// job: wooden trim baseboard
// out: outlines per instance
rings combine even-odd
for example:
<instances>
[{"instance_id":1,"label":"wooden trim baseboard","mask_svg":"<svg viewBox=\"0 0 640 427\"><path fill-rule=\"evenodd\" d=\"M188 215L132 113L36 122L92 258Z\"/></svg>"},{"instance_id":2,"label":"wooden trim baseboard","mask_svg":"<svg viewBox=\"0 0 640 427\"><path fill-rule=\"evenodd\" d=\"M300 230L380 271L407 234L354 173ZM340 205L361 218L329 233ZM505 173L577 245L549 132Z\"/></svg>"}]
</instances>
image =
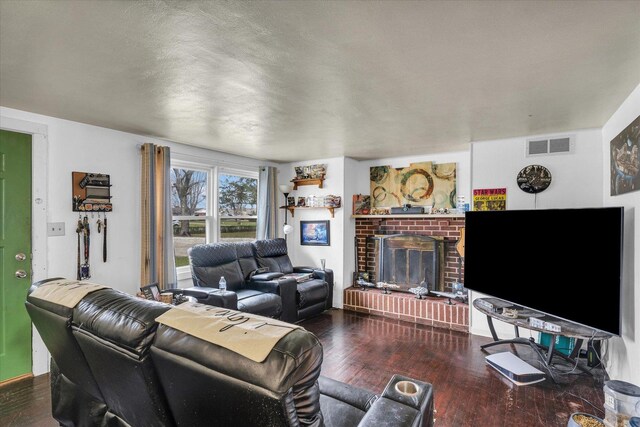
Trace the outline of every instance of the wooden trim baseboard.
<instances>
[{"instance_id":1,"label":"wooden trim baseboard","mask_svg":"<svg viewBox=\"0 0 640 427\"><path fill-rule=\"evenodd\" d=\"M9 379L0 382L0 387L2 387L10 384L16 382L29 378L33 378L33 373L28 373Z\"/></svg>"}]
</instances>

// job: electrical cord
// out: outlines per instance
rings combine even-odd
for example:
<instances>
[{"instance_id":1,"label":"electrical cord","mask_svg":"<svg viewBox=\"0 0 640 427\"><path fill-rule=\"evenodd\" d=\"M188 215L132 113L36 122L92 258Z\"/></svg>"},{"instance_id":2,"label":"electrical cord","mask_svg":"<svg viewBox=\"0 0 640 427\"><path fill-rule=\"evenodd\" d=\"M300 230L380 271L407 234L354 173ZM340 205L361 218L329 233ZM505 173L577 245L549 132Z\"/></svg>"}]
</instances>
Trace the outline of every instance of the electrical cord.
<instances>
[{"instance_id":1,"label":"electrical cord","mask_svg":"<svg viewBox=\"0 0 640 427\"><path fill-rule=\"evenodd\" d=\"M561 375L572 375L576 370L578 366L579 360L579 355L575 357L575 362L573 367L571 370L565 371L553 365L550 365L549 368L552 369ZM594 328L591 336L587 342L593 349L593 339L597 332ZM574 375L586 374L586 372L579 372ZM588 371L590 372L596 367L594 366ZM600 365L602 365L602 363L600 360Z\"/></svg>"}]
</instances>

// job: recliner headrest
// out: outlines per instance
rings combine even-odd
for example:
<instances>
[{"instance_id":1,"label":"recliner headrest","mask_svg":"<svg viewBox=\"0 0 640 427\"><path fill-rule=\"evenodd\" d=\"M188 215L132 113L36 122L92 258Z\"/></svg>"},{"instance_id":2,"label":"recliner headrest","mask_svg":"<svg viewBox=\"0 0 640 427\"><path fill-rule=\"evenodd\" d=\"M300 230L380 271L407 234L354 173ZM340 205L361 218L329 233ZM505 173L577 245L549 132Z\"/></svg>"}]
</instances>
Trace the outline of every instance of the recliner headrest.
<instances>
[{"instance_id":1,"label":"recliner headrest","mask_svg":"<svg viewBox=\"0 0 640 427\"><path fill-rule=\"evenodd\" d=\"M237 255L238 258L253 258L254 254L252 244L251 242L239 242L241 243L236 243Z\"/></svg>"},{"instance_id":2,"label":"recliner headrest","mask_svg":"<svg viewBox=\"0 0 640 427\"><path fill-rule=\"evenodd\" d=\"M172 307L168 305L132 296L113 289L104 289L89 294L82 300L74 310L73 317L73 323L78 327L106 340L116 343L120 346L139 354L144 353L153 339L157 326L155 319Z\"/></svg>"},{"instance_id":3,"label":"recliner headrest","mask_svg":"<svg viewBox=\"0 0 640 427\"><path fill-rule=\"evenodd\" d=\"M256 252L258 257L273 257L287 255L287 249L286 240L282 238L278 238L274 239L258 240L253 243Z\"/></svg>"},{"instance_id":4,"label":"recliner headrest","mask_svg":"<svg viewBox=\"0 0 640 427\"><path fill-rule=\"evenodd\" d=\"M190 263L193 267L208 267L226 264L237 260L236 244L232 243L213 243L207 244L196 245L187 250L188 252Z\"/></svg>"}]
</instances>

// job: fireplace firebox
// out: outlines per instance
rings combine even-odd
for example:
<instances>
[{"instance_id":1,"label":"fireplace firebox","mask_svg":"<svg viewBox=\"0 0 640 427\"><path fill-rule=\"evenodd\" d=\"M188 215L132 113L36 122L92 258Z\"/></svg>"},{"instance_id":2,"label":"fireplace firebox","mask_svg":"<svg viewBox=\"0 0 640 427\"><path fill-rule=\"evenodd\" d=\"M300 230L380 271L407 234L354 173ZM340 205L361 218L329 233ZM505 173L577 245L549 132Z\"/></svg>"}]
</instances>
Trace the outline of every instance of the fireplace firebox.
<instances>
[{"instance_id":1,"label":"fireplace firebox","mask_svg":"<svg viewBox=\"0 0 640 427\"><path fill-rule=\"evenodd\" d=\"M368 269L375 283L384 282L397 285L395 290L408 292L410 288L421 286L426 287L432 291L444 291L444 242L442 237L410 234L395 234L393 235L375 235L367 237L367 251Z\"/></svg>"}]
</instances>

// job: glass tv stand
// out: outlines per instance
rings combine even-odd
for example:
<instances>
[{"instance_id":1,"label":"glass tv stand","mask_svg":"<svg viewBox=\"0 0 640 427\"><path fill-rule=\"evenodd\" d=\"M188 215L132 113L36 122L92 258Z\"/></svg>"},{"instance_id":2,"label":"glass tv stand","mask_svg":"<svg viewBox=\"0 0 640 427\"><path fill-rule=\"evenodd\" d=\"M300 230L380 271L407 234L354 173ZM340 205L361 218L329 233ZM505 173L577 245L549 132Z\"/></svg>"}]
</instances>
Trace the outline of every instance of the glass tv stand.
<instances>
[{"instance_id":1,"label":"glass tv stand","mask_svg":"<svg viewBox=\"0 0 640 427\"><path fill-rule=\"evenodd\" d=\"M473 305L477 310L486 315L493 342L480 346L483 350L493 346L505 344L518 344L530 346L541 360L547 369L551 367L554 356L559 357L577 366L581 370L588 373L589 371L575 362L584 341L598 341L612 338L612 334L598 330L542 313L538 311L522 307L497 298L478 298L473 301ZM519 331L520 327L527 329L546 333L551 335L549 347L538 343L532 338L521 337ZM514 326L515 338L507 339L499 339L493 324L493 318ZM576 339L575 346L570 354L566 355L556 349L555 344L557 335ZM529 319L534 319L532 323Z\"/></svg>"}]
</instances>

